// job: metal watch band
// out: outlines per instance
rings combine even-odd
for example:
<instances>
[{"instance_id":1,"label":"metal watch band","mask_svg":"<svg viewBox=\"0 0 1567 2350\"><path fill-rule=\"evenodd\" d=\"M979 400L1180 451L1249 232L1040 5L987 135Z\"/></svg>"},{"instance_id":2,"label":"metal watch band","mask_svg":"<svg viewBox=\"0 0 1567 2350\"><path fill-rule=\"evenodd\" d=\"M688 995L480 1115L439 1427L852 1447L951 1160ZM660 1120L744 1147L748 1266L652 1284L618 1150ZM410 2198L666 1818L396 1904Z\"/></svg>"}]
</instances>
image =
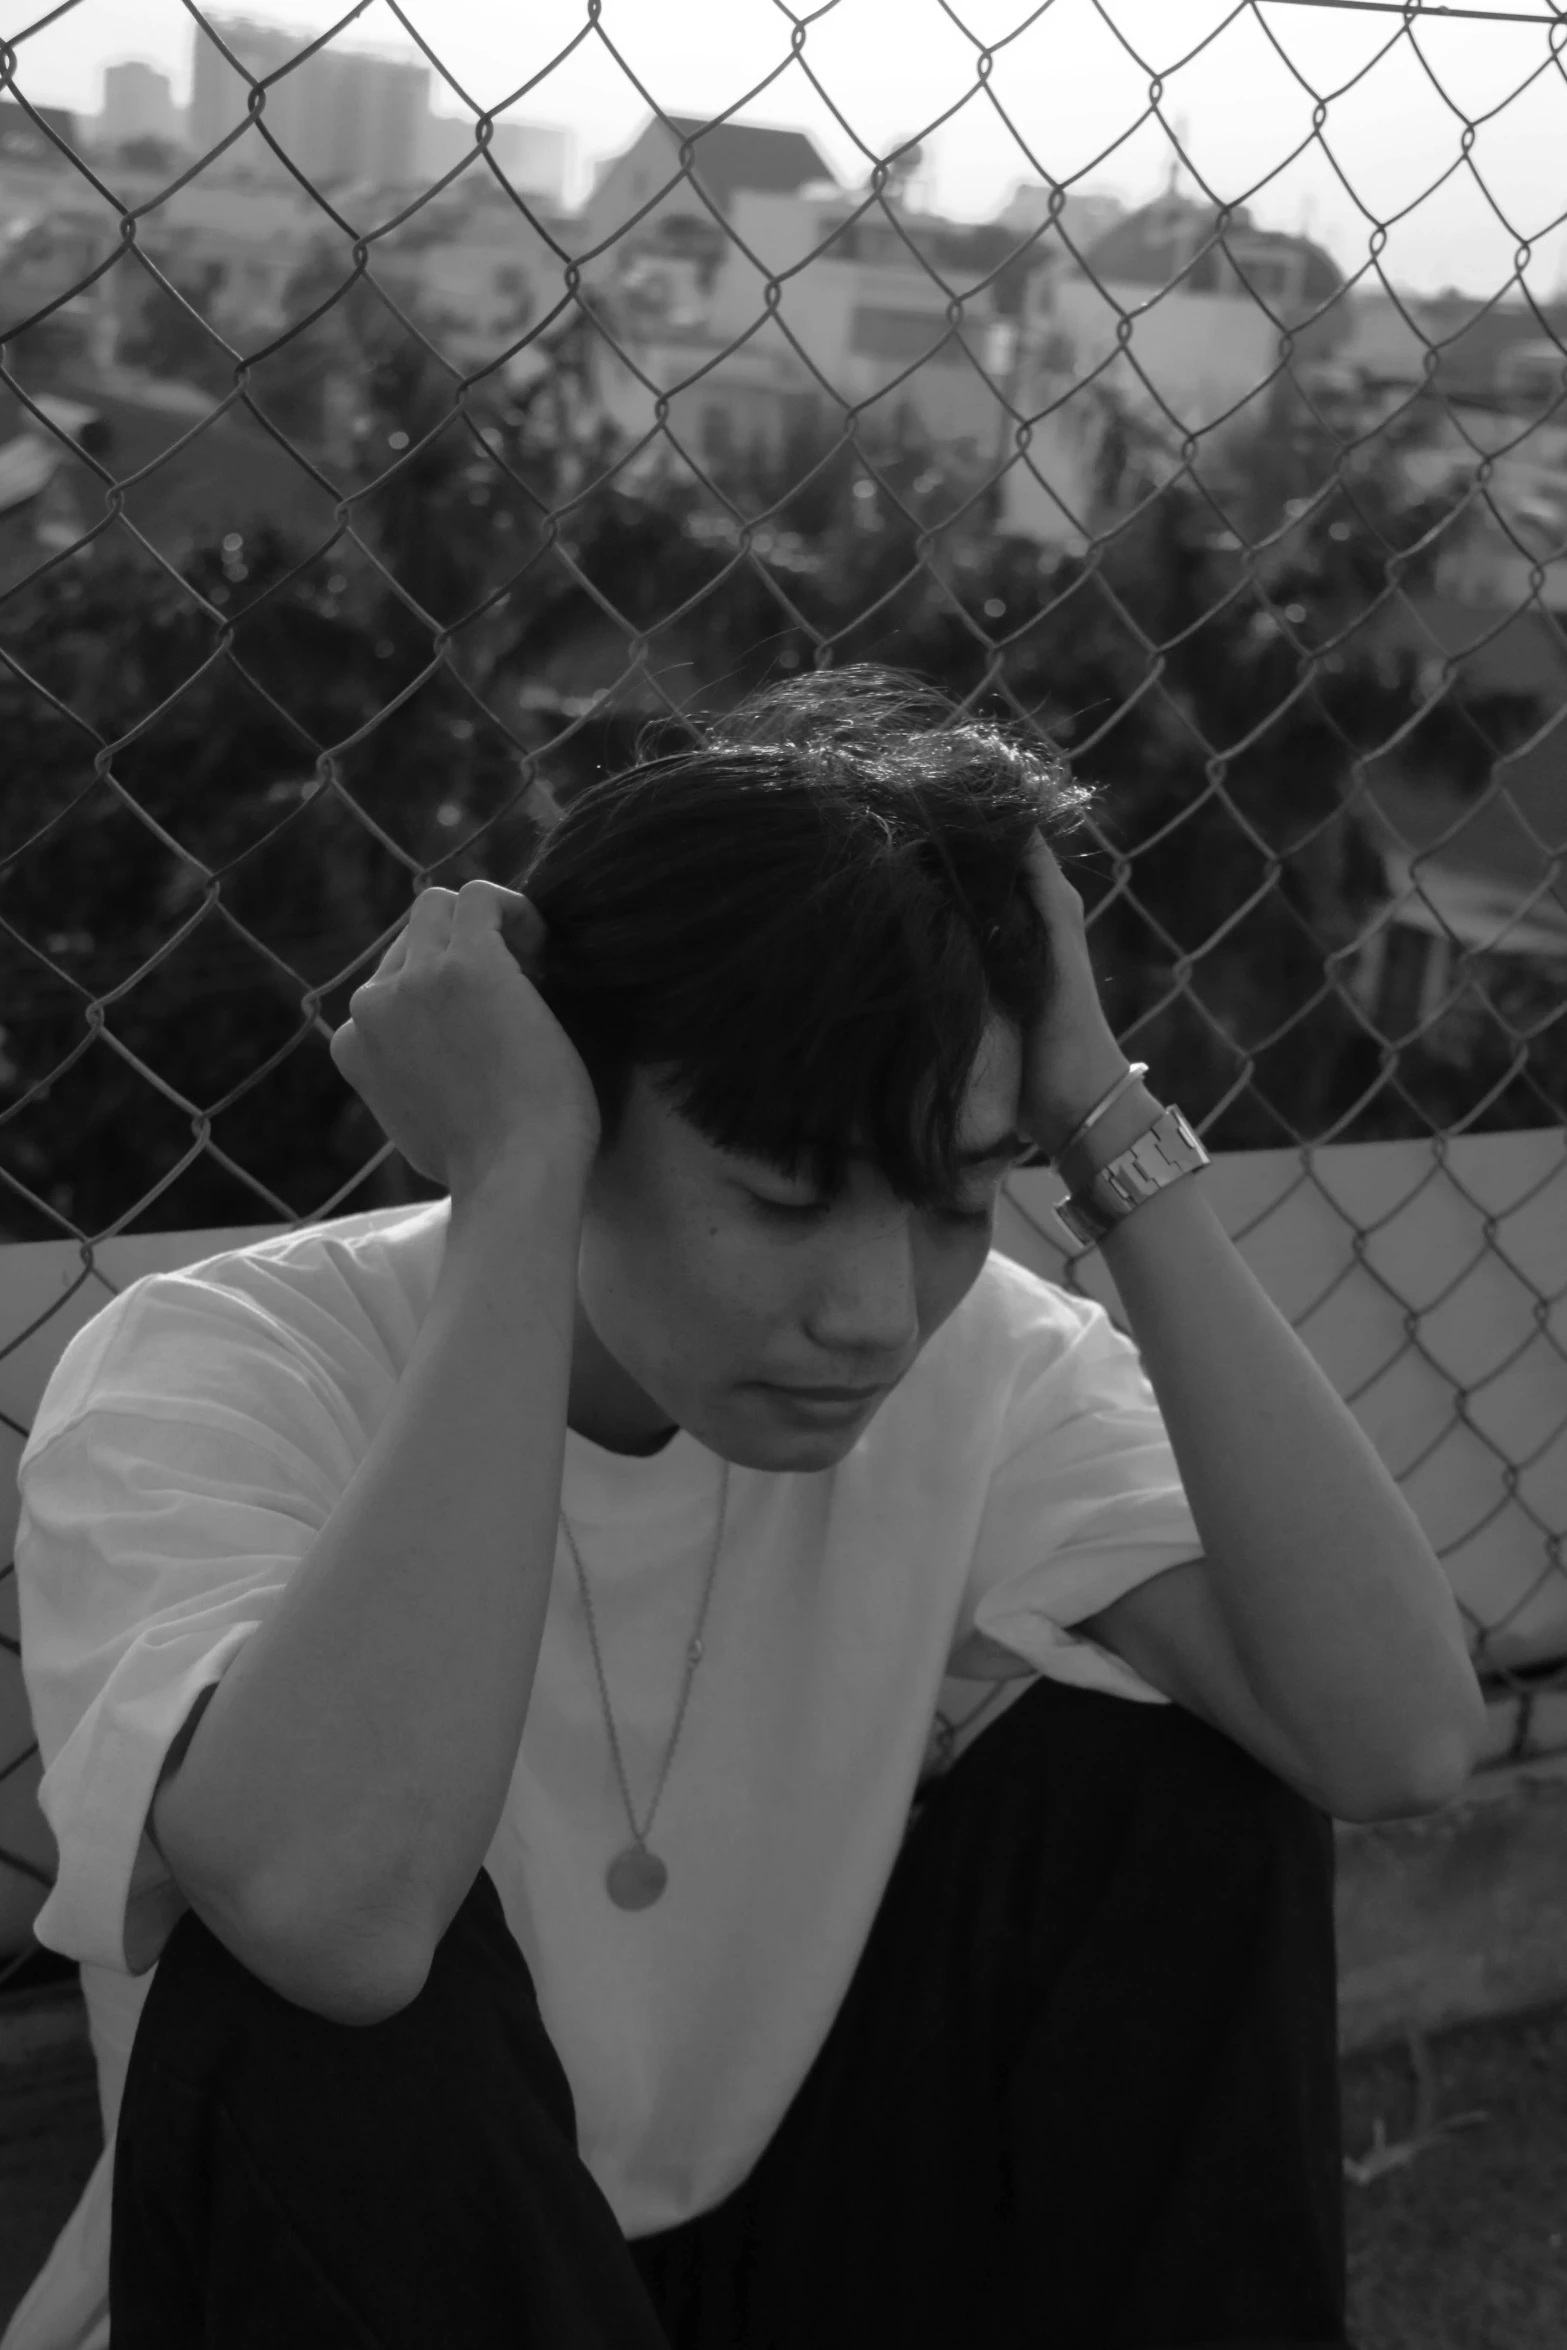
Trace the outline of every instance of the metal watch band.
<instances>
[{"instance_id":1,"label":"metal watch band","mask_svg":"<svg viewBox=\"0 0 1567 2350\"><path fill-rule=\"evenodd\" d=\"M1057 1218L1082 1245L1093 1246L1152 1195L1169 1184L1211 1163L1209 1155L1179 1108L1172 1104L1135 1142L1094 1174L1089 1183L1055 1207Z\"/></svg>"}]
</instances>

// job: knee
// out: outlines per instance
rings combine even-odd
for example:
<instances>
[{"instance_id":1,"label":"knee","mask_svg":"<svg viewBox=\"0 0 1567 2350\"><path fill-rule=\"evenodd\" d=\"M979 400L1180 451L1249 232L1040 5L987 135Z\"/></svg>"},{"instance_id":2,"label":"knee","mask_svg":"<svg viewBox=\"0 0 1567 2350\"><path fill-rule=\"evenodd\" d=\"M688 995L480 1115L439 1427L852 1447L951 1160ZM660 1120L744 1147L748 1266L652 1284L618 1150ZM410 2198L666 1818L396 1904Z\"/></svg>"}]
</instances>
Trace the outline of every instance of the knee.
<instances>
[{"instance_id":1,"label":"knee","mask_svg":"<svg viewBox=\"0 0 1567 2350\"><path fill-rule=\"evenodd\" d=\"M484 2038L488 2027L506 2033L537 2024L537 2001L526 1959L507 1929L498 1894L483 1871L448 1929L418 1994L383 2011L337 2012L280 1990L256 1973L191 1910L181 1917L166 1943L137 2026L136 2044L189 2089L229 2088L239 2075L258 2080L327 2062L335 2072L376 2066L393 2043L404 2054L411 2043L438 2043L455 2068Z\"/></svg>"},{"instance_id":2,"label":"knee","mask_svg":"<svg viewBox=\"0 0 1567 2350\"><path fill-rule=\"evenodd\" d=\"M1156 1705L1042 1680L1015 1704L997 1731L1010 1727L1016 1747L1029 1749L1026 1760L1014 1758L1013 1771L1028 1785L1109 1829L1117 1818L1147 1851L1163 1850L1219 1886L1293 1868L1331 1877L1334 1842L1330 1816L1230 1737L1178 1704Z\"/></svg>"},{"instance_id":3,"label":"knee","mask_svg":"<svg viewBox=\"0 0 1567 2350\"><path fill-rule=\"evenodd\" d=\"M572 2088L543 2022L523 1951L508 1934L497 1894L481 1887L457 1912L418 1995L380 2023L361 2028L335 2023L270 1992L200 1927L182 1920L168 1948L175 1972L152 1984L132 2048L116 2135L114 2238L121 2246L122 2298L129 2241L144 2267L157 2251L149 2230L185 2250L225 2246L219 2267L256 2255L255 2288L271 2307L294 2309L293 2245L309 2236L311 2291L321 2293L325 2256L362 2278L391 2262L401 2319L427 2279L398 2264L433 2242L450 2247L453 2271L470 2276L523 2263L523 2215L549 2206L553 2180L578 2154ZM328 2339L284 2321L267 2329L267 2340ZM438 2338L423 2316L396 2340ZM495 2326L463 2331L450 2338L499 2340ZM429 2272L436 2297L444 2251ZM239 2339L219 2323L215 2339ZM510 2336L529 2331L520 2314Z\"/></svg>"},{"instance_id":4,"label":"knee","mask_svg":"<svg viewBox=\"0 0 1567 2350\"><path fill-rule=\"evenodd\" d=\"M1332 1910L1335 1857L1333 1825L1328 1814L1232 1738L1182 1707L1161 1708L1159 1726L1145 1735L1141 1766L1141 1802L1147 1833L1164 1847L1190 1883L1210 1903L1301 1905L1303 1912Z\"/></svg>"}]
</instances>

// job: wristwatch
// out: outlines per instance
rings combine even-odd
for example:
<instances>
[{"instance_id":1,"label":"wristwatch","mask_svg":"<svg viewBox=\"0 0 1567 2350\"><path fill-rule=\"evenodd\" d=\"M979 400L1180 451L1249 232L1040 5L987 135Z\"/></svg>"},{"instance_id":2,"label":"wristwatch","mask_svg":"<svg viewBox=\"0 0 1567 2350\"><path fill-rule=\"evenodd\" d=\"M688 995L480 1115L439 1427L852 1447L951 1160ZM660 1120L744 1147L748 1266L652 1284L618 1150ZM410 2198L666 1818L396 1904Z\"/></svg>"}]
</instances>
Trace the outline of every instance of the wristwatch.
<instances>
[{"instance_id":1,"label":"wristwatch","mask_svg":"<svg viewBox=\"0 0 1567 2350\"><path fill-rule=\"evenodd\" d=\"M1110 1230L1156 1192L1183 1176L1211 1164L1210 1157L1181 1111L1172 1105L1129 1147L1097 1171L1087 1185L1056 1205L1055 1214L1073 1237L1086 1246L1096 1246Z\"/></svg>"}]
</instances>

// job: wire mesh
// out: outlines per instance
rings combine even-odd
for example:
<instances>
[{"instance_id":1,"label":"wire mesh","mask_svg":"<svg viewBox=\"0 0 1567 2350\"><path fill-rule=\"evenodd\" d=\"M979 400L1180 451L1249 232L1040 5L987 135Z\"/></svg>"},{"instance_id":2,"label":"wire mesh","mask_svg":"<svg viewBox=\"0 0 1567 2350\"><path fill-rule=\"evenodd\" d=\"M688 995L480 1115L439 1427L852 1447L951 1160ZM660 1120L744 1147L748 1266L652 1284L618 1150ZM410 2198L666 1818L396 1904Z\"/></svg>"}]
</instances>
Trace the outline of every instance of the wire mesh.
<instances>
[{"instance_id":1,"label":"wire mesh","mask_svg":"<svg viewBox=\"0 0 1567 2350\"><path fill-rule=\"evenodd\" d=\"M1524 105L1566 107L1567 13L1267 0L1231 7L1181 59L1155 67L1109 5L1091 14L1147 82L1137 121L1169 141L1170 186L1139 207L1084 186L1121 146L1058 179L1003 99L997 61L1051 16L1051 0L987 43L943 0L969 69L939 118L884 154L816 60L826 8L781 11L777 64L718 116L669 115L590 1L562 52L487 112L392 0L415 62L473 123L416 166L409 66L337 66L361 2L313 41L190 6L196 70L187 147L142 135L105 154L26 93L29 46L78 4L70 0L0 46L0 732L9 752L0 858L0 1182L7 1239L78 1242L83 1282L114 1235L298 1222L427 1196L329 1066L326 1041L420 888L516 873L537 836L539 806L769 676L855 658L891 659L1048 741L1110 792L1075 868L1117 1031L1217 1151L1286 1150L1338 1216L1319 1153L1345 1141L1423 1142L1430 1182L1460 1194L1528 1301L1526 1338L1480 1376L1453 1377L1428 1333L1474 1263L1398 1302L1402 1341L1451 1384L1452 1425L1495 1459L1498 1509L1523 1514L1545 1579L1561 1575L1562 1420L1491 1426L1482 1405L1530 1346L1559 1374L1561 1285L1509 1256L1504 1216L1567 1182L1550 1163L1504 1208L1469 1188L1454 1139L1561 1128L1567 1092L1567 892L1563 892L1567 306L1537 300L1527 265L1559 214L1523 233L1486 186L1476 142ZM1457 125L1453 170L1517 244L1510 280L1466 301L1402 295L1384 265L1391 237L1452 174L1383 209L1357 195L1334 129L1393 54L1414 59ZM1311 104L1307 135L1239 194L1209 185L1169 101L1178 73L1241 30L1268 43ZM612 60L647 110L645 128L575 209L539 187L507 122L588 46ZM925 143L971 106L1016 150L1021 190L998 221L947 221L919 198ZM1251 208L1304 153L1327 162L1366 228L1353 272L1306 234L1259 227ZM1511 1754L1567 1716L1562 1652L1508 1657L1505 1622L1472 1624L1487 1685L1519 1700ZM1355 74L1319 90L1288 51L1274 9L1396 16ZM1431 18L1505 20L1517 81L1466 108L1439 66ZM845 186L809 139L749 119L788 75L858 160Z\"/></svg>"}]
</instances>

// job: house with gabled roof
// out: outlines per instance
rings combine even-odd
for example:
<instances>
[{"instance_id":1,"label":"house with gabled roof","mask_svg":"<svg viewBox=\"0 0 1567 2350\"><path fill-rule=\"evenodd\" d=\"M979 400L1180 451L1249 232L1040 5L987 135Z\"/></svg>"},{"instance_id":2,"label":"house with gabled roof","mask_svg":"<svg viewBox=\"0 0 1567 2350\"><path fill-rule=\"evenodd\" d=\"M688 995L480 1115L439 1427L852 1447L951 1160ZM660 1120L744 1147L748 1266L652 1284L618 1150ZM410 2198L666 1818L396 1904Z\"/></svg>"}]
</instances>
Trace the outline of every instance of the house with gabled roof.
<instances>
[{"instance_id":1,"label":"house with gabled roof","mask_svg":"<svg viewBox=\"0 0 1567 2350\"><path fill-rule=\"evenodd\" d=\"M719 464L753 447L777 450L808 413L835 430L851 417L865 444L910 432L980 466L991 458L1004 418L990 372L1006 265L1024 239L1010 226L950 223L909 203L906 189L880 198L840 187L812 141L802 132L656 116L627 151L605 168L574 231L585 304L600 326L597 381L605 410L630 438L649 440L647 461L678 464L677 447L702 464ZM949 314L955 288L962 315Z\"/></svg>"},{"instance_id":2,"label":"house with gabled roof","mask_svg":"<svg viewBox=\"0 0 1567 2350\"><path fill-rule=\"evenodd\" d=\"M1343 274L1325 249L1303 236L1258 227L1245 205L1233 206L1222 228L1216 206L1190 200L1172 189L1119 221L1085 250L1080 265L1067 257L1034 281L1034 315L1055 330L1055 363L1080 376L1104 366L1104 382L1135 408L1169 412L1187 432L1208 430L1271 378L1280 366L1282 334L1291 336L1290 363L1298 372L1330 358L1351 332L1351 316ZM1123 321L1130 321L1125 349L1118 353Z\"/></svg>"},{"instance_id":3,"label":"house with gabled roof","mask_svg":"<svg viewBox=\"0 0 1567 2350\"><path fill-rule=\"evenodd\" d=\"M834 173L811 139L799 130L742 122L705 122L699 118L654 114L627 150L604 165L582 210L578 244L584 252L644 229L655 219L660 229L682 220L707 229L715 251L724 232L714 214L729 215L741 190L791 196L813 184L836 185ZM697 251L701 240L677 239Z\"/></svg>"},{"instance_id":4,"label":"house with gabled roof","mask_svg":"<svg viewBox=\"0 0 1567 2350\"><path fill-rule=\"evenodd\" d=\"M1052 237L1041 246L1041 265L1030 274L1022 318L1015 404L1032 422L1028 466L1013 467L1007 479L1008 525L1064 552L1081 552L1088 541L1070 517L1082 519L1097 448L1109 425L1112 402L1149 420L1177 450L1186 434L1221 433L1232 414L1256 419L1255 399L1279 371L1285 332L1291 337L1289 363L1303 378L1327 363L1351 331L1350 302L1342 274L1328 252L1307 237L1258 227L1246 205L1232 206L1222 228L1217 207L1181 196L1172 186L1152 202L1126 214L1085 245Z\"/></svg>"}]
</instances>

